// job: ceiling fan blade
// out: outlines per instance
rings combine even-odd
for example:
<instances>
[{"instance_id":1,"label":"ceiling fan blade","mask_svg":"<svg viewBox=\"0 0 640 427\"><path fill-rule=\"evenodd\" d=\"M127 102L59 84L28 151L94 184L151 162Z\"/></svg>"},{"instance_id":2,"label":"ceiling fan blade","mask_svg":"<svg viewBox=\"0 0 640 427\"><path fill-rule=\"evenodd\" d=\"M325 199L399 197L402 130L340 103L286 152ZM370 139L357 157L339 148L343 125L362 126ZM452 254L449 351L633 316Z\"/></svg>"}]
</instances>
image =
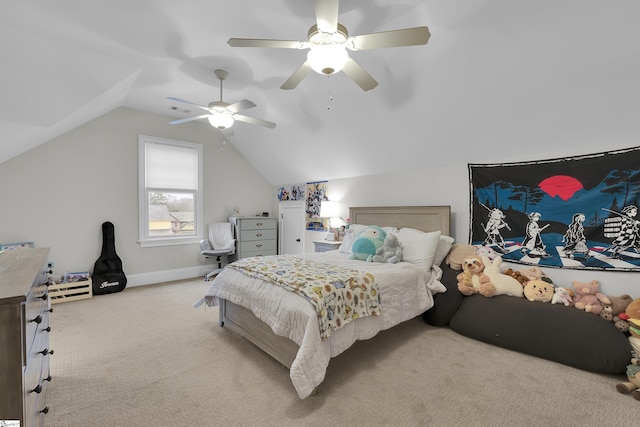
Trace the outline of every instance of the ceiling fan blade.
<instances>
[{"instance_id":1,"label":"ceiling fan blade","mask_svg":"<svg viewBox=\"0 0 640 427\"><path fill-rule=\"evenodd\" d=\"M363 50L392 47L419 45L423 45L427 43L431 34L426 26L418 27L395 30L364 35L355 36L348 38L347 47L351 50Z\"/></svg>"},{"instance_id":2,"label":"ceiling fan blade","mask_svg":"<svg viewBox=\"0 0 640 427\"><path fill-rule=\"evenodd\" d=\"M238 114L234 114L234 119L247 123L257 125L263 126L269 128L275 128L276 124L275 123L260 119L243 115Z\"/></svg>"},{"instance_id":3,"label":"ceiling fan blade","mask_svg":"<svg viewBox=\"0 0 640 427\"><path fill-rule=\"evenodd\" d=\"M365 91L371 90L377 86L378 82L365 70L356 62L350 57L342 70L348 76Z\"/></svg>"},{"instance_id":4,"label":"ceiling fan blade","mask_svg":"<svg viewBox=\"0 0 640 427\"><path fill-rule=\"evenodd\" d=\"M170 124L179 124L191 121L202 119L207 117L211 115L209 114L203 114L203 115L192 117L183 119L175 120L168 123Z\"/></svg>"},{"instance_id":5,"label":"ceiling fan blade","mask_svg":"<svg viewBox=\"0 0 640 427\"><path fill-rule=\"evenodd\" d=\"M315 0L315 8L317 28L322 32L333 33L337 31L338 20L339 0Z\"/></svg>"},{"instance_id":6,"label":"ceiling fan blade","mask_svg":"<svg viewBox=\"0 0 640 427\"><path fill-rule=\"evenodd\" d=\"M256 104L246 99L237 102L229 105L226 107L228 111L231 111L232 113L236 113L240 111L256 107Z\"/></svg>"},{"instance_id":7,"label":"ceiling fan blade","mask_svg":"<svg viewBox=\"0 0 640 427\"><path fill-rule=\"evenodd\" d=\"M173 97L167 97L167 99L178 102L189 104L204 110L210 112L210 109L207 107L188 101Z\"/></svg>"},{"instance_id":8,"label":"ceiling fan blade","mask_svg":"<svg viewBox=\"0 0 640 427\"><path fill-rule=\"evenodd\" d=\"M276 48L299 49L304 49L308 48L308 43L305 41L281 40L265 39L233 38L230 38L227 43L232 47L257 47Z\"/></svg>"},{"instance_id":9,"label":"ceiling fan blade","mask_svg":"<svg viewBox=\"0 0 640 427\"><path fill-rule=\"evenodd\" d=\"M289 78L287 81L286 80L280 88L286 90L294 89L309 73L312 70L310 65L306 60Z\"/></svg>"}]
</instances>

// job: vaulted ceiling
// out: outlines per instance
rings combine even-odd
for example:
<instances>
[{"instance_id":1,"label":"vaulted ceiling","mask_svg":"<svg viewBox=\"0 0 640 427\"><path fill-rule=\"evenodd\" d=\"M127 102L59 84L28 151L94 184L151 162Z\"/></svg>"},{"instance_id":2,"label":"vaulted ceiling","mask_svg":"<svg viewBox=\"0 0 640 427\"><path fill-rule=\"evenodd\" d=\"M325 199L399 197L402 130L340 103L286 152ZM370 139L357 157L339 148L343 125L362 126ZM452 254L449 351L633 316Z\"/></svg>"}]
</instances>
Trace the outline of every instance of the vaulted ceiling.
<instances>
[{"instance_id":1,"label":"vaulted ceiling","mask_svg":"<svg viewBox=\"0 0 640 427\"><path fill-rule=\"evenodd\" d=\"M351 56L379 82L378 88L364 92L342 72L329 77L312 73L293 90L280 90L280 86L304 61L306 52L292 49L232 48L227 43L229 37L304 40L315 19L313 0L158 1L0 0L0 88L0 163L121 106L167 115L167 121L201 114L196 108L166 100L169 95L203 105L219 99L219 83L213 71L221 67L230 73L224 84L224 101L232 102L247 98L258 105L243 113L278 123L275 129L237 123L230 141L271 184L297 183L312 179L329 179L467 162L491 162L509 158L519 151L531 159L544 152L598 152L603 144L629 146L640 141L640 3L636 0L403 0L341 1L339 20L354 35L427 25L432 35L427 45L352 52Z\"/></svg>"}]
</instances>

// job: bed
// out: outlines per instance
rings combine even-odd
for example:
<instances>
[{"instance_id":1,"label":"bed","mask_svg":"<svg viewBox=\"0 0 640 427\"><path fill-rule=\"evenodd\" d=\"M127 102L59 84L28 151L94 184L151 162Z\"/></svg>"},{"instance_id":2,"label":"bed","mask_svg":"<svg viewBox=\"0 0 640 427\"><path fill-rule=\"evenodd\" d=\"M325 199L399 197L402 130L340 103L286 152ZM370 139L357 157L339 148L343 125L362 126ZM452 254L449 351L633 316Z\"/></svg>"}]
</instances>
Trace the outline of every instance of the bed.
<instances>
[{"instance_id":1,"label":"bed","mask_svg":"<svg viewBox=\"0 0 640 427\"><path fill-rule=\"evenodd\" d=\"M346 350L358 340L369 339L378 333L419 315L433 306L433 294L447 290L439 281L443 271L436 265L426 268L413 260L393 264L368 262L350 259L348 252L344 249L296 256L312 262L326 263L347 268L365 270L373 275L378 286L380 311L379 315L362 317L345 324L335 330L325 340L321 336L317 311L304 297L272 284L266 285L264 280L228 266L212 281L202 301L209 306L219 305L219 324L239 333L285 366L290 369L290 377L300 399L308 397L324 379L329 360ZM427 239L433 240L435 235L437 248L429 249L433 259L441 256L443 239L449 235L450 206L403 206L399 207L364 207L350 208L350 224L377 225L389 231L395 229L420 235L420 243ZM275 257L285 258L286 254Z\"/></svg>"}]
</instances>

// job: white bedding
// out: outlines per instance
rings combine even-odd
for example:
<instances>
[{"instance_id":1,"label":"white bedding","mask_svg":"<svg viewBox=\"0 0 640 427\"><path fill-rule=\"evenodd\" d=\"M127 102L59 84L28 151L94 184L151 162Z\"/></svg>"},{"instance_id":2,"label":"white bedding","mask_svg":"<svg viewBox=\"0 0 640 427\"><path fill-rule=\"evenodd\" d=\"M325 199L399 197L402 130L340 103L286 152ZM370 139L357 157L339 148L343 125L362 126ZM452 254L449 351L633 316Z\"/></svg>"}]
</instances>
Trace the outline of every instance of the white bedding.
<instances>
[{"instance_id":1,"label":"white bedding","mask_svg":"<svg viewBox=\"0 0 640 427\"><path fill-rule=\"evenodd\" d=\"M262 280L250 277L235 269L225 268L211 284L204 298L208 306L218 305L218 297L249 309L260 319L270 326L275 334L287 337L298 344L300 348L290 370L290 378L300 398L306 398L323 381L330 358L338 355L350 347L355 341L369 339L382 330L388 329L404 321L414 318L433 306L433 294L446 291L445 287L439 282L443 271L435 265L429 272L410 263L401 262L396 264L372 263L349 259L349 255L338 251L306 254L305 257L371 272L375 278L380 295L381 315L361 318L345 325L334 332L329 339L322 342L315 308L302 297L279 286L261 285Z\"/></svg>"}]
</instances>

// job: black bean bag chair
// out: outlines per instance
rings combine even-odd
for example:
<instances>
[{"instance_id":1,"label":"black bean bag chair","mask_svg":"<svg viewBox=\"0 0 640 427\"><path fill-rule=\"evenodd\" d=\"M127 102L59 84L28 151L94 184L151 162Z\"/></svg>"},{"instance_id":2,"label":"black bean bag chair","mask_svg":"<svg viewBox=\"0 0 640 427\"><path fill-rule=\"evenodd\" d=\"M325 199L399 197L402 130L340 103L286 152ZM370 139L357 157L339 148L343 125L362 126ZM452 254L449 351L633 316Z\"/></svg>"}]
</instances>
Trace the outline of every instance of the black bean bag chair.
<instances>
[{"instance_id":1,"label":"black bean bag chair","mask_svg":"<svg viewBox=\"0 0 640 427\"><path fill-rule=\"evenodd\" d=\"M423 314L424 321L434 326L448 326L453 330L465 336L484 342L589 371L608 374L624 374L630 361L632 348L627 335L619 331L613 324L593 314L559 304L532 302L524 298L500 295L489 298L480 295L464 296L457 289L456 271L443 264L443 277L441 281L447 288L447 293L434 295L434 307Z\"/></svg>"}]
</instances>

